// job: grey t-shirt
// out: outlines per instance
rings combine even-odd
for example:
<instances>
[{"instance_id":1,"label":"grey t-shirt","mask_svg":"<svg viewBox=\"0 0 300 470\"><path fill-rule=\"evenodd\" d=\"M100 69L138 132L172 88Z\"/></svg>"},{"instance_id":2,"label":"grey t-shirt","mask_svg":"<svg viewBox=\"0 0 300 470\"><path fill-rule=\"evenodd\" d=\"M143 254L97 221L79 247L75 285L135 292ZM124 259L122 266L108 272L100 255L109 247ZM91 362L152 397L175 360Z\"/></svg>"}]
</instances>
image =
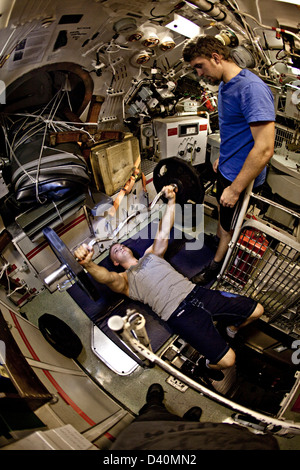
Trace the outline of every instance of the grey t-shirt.
<instances>
[{"instance_id":1,"label":"grey t-shirt","mask_svg":"<svg viewBox=\"0 0 300 470\"><path fill-rule=\"evenodd\" d=\"M137 300L149 305L156 314L166 322L174 311L185 298L193 289L196 286L184 276L176 270L163 258L153 254L145 254L139 261L137 265L131 267L127 270L127 274L129 286L129 297L134 300Z\"/></svg>"}]
</instances>

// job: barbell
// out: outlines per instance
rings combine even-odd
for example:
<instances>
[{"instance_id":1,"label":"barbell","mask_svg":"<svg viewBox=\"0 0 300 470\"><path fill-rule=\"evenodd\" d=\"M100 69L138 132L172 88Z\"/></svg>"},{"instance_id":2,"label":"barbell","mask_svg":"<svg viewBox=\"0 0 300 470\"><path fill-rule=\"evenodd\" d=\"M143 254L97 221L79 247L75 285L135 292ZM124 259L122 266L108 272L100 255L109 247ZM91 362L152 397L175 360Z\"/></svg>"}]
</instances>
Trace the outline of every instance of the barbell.
<instances>
[{"instance_id":1,"label":"barbell","mask_svg":"<svg viewBox=\"0 0 300 470\"><path fill-rule=\"evenodd\" d=\"M153 183L158 195L153 202L156 203L160 197L166 202L167 201L162 194L162 187L169 185L176 185L176 202L182 206L186 204L193 204L193 207L203 203L205 193L200 174L196 170L191 164L177 157L171 157L159 161L153 172ZM78 263L73 254L51 227L44 227L43 232L44 236L53 252L61 263L61 267L44 280L45 284L49 286L59 278L65 275L76 280L79 286L92 300L97 300L99 296L98 290L82 266ZM95 242L99 240L92 240L91 245ZM150 208L155 207L152 202ZM106 239L112 239L112 237Z\"/></svg>"},{"instance_id":2,"label":"barbell","mask_svg":"<svg viewBox=\"0 0 300 470\"><path fill-rule=\"evenodd\" d=\"M80 288L93 300L99 299L99 293L92 281L83 268L74 257L74 255L65 244L53 229L49 227L44 227L43 232L44 236L53 252L61 263L61 267L53 273L43 280L48 287L64 275L76 280Z\"/></svg>"}]
</instances>

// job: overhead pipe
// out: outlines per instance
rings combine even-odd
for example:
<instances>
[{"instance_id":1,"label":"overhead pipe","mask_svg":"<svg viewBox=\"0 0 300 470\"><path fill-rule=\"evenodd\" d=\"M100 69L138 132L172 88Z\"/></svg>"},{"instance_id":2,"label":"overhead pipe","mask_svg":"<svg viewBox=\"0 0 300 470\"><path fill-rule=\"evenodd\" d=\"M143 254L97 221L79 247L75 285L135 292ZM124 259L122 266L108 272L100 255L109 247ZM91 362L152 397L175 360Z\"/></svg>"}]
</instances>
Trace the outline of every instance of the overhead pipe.
<instances>
[{"instance_id":1,"label":"overhead pipe","mask_svg":"<svg viewBox=\"0 0 300 470\"><path fill-rule=\"evenodd\" d=\"M214 4L208 0L189 0L188 3L192 4L199 8L202 12L207 14L218 22L222 22L225 25L229 27L237 33L241 34L244 40L247 35L246 31L240 26L231 12L225 7L220 8L219 6Z\"/></svg>"},{"instance_id":2,"label":"overhead pipe","mask_svg":"<svg viewBox=\"0 0 300 470\"><path fill-rule=\"evenodd\" d=\"M218 22L221 22L228 27L229 27L238 34L241 34L244 39L248 38L251 42L254 48L256 48L261 57L266 61L268 65L272 65L270 61L266 56L256 38L251 38L248 33L238 22L232 13L227 7L223 6L221 8L217 5L208 0L188 0L188 4L189 3L195 6ZM260 20L260 14L258 11L259 17L259 21L253 16L247 13L243 12L238 13L243 17L249 18L256 22L260 27L264 29L276 31L277 34L285 33L295 38L298 42L300 38L298 34L296 34L291 31L283 29L262 24Z\"/></svg>"},{"instance_id":3,"label":"overhead pipe","mask_svg":"<svg viewBox=\"0 0 300 470\"><path fill-rule=\"evenodd\" d=\"M230 28L236 35L241 45L245 41L250 42L253 48L267 65L271 67L271 62L264 52L259 42L258 38L252 38L247 30L242 27L238 22L232 13L224 6L221 8L217 5L208 0L189 0L189 3L193 4L203 12L207 14L215 20Z\"/></svg>"}]
</instances>

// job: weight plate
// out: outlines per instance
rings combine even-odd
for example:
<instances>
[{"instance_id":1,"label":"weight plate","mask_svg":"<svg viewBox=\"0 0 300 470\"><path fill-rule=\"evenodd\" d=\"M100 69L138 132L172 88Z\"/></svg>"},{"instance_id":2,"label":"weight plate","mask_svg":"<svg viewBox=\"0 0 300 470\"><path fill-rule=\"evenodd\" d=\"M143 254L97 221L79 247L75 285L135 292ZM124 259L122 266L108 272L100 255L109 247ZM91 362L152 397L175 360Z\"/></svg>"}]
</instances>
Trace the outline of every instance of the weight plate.
<instances>
[{"instance_id":1,"label":"weight plate","mask_svg":"<svg viewBox=\"0 0 300 470\"><path fill-rule=\"evenodd\" d=\"M76 260L74 256L68 248L56 233L54 230L49 227L45 227L43 230L43 233L51 248L54 253L58 259L62 264L66 265L69 272L77 281L79 286L85 291L92 300L96 300L99 298L99 294L95 286L84 269Z\"/></svg>"},{"instance_id":2,"label":"weight plate","mask_svg":"<svg viewBox=\"0 0 300 470\"><path fill-rule=\"evenodd\" d=\"M201 204L203 203L205 192L203 183L200 175L190 163L177 157L171 157L159 161L159 162L154 169L153 176L153 181L156 191L159 193L164 186L175 183L178 187L178 191L176 197L176 201L181 205L191 202Z\"/></svg>"}]
</instances>

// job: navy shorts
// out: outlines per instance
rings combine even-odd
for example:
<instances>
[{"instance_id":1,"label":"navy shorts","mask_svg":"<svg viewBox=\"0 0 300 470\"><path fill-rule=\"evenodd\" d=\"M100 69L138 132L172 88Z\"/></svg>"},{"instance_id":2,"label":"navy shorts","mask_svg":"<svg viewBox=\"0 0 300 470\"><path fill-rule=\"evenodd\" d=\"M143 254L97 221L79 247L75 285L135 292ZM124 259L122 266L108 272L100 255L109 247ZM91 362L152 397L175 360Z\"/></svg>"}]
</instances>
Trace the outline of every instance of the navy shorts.
<instances>
[{"instance_id":1,"label":"navy shorts","mask_svg":"<svg viewBox=\"0 0 300 470\"><path fill-rule=\"evenodd\" d=\"M207 289L201 286L196 286L193 290L171 315L167 322L172 331L177 334L213 364L217 364L229 350L229 346L225 339L221 336L214 324L214 321L222 321L225 325L240 326L251 315L257 306L257 302L250 298L239 295L221 291Z\"/></svg>"}]
</instances>

